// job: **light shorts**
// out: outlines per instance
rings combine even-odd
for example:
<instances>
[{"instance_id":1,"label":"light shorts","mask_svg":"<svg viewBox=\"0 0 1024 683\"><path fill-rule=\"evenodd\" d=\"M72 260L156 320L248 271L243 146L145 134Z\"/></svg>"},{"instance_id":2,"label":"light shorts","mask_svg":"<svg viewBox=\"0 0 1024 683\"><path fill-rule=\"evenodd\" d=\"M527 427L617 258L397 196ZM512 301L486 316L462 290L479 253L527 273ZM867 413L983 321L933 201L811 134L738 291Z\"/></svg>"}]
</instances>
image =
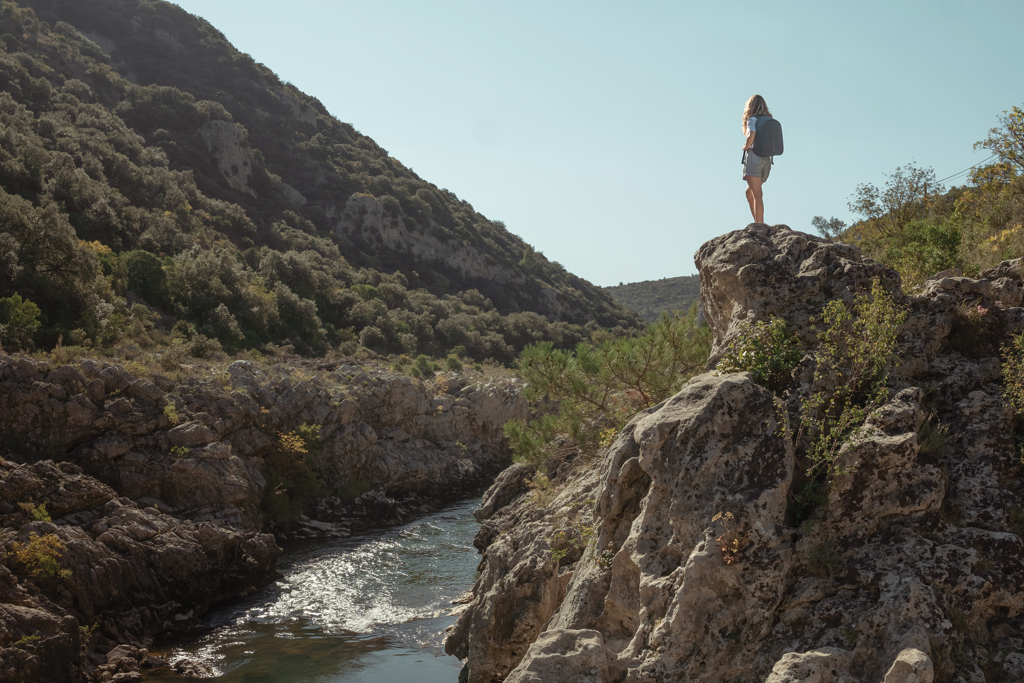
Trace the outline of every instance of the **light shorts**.
<instances>
[{"instance_id":1,"label":"light shorts","mask_svg":"<svg viewBox=\"0 0 1024 683\"><path fill-rule=\"evenodd\" d=\"M748 176L761 177L762 183L768 180L772 163L771 158L758 156L751 150L746 150L743 165L743 175L744 179Z\"/></svg>"}]
</instances>

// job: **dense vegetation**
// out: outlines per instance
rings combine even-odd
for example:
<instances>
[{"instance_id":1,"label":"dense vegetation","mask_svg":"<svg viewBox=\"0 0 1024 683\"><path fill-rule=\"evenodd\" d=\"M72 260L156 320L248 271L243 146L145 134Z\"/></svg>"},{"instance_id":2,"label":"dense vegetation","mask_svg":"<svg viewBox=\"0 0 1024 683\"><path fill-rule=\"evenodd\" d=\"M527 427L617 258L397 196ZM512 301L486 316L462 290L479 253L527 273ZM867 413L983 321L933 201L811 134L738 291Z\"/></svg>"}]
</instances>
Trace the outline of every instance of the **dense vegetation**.
<instances>
[{"instance_id":1,"label":"dense vegetation","mask_svg":"<svg viewBox=\"0 0 1024 683\"><path fill-rule=\"evenodd\" d=\"M638 313L648 323L657 322L663 313L674 314L687 311L697 301L700 291L700 281L697 275L670 278L624 284L604 288L618 303Z\"/></svg>"},{"instance_id":2,"label":"dense vegetation","mask_svg":"<svg viewBox=\"0 0 1024 683\"><path fill-rule=\"evenodd\" d=\"M779 410L788 413L786 436L792 440L798 464L790 507L795 521L802 522L815 507L822 503L834 478L847 472L838 462L842 448L861 433L865 419L889 400L888 371L898 363L897 336L906 314L876 278L869 293L857 294L852 306L840 299L831 300L813 320L816 340L803 349L783 319L775 318L743 327L717 366L718 373L750 371L754 381L775 393ZM794 382L793 372L806 353L813 361L813 381L805 383Z\"/></svg>"},{"instance_id":3,"label":"dense vegetation","mask_svg":"<svg viewBox=\"0 0 1024 683\"><path fill-rule=\"evenodd\" d=\"M511 363L523 347L539 340L570 349L600 328L636 329L642 323L599 289L571 274L449 192L424 181L365 136L330 116L323 106L232 47L213 26L162 0L0 0L0 343L8 347L68 345L167 344L172 336L201 350L292 347L309 355L335 348L350 354L360 346L377 352L463 356ZM375 233L339 229L339 217L353 196L380 207L392 225L480 259L483 271L503 274L502 279L474 276L441 260L386 246Z\"/></svg>"},{"instance_id":4,"label":"dense vegetation","mask_svg":"<svg viewBox=\"0 0 1024 683\"><path fill-rule=\"evenodd\" d=\"M543 481L545 469L556 459L569 453L593 455L599 446L610 444L618 432L636 413L660 402L677 392L687 380L703 370L711 348L711 330L700 320L695 303L686 315L664 316L639 336L607 340L597 346L584 341L573 350L555 350L549 342L529 345L521 354L518 370L527 383L526 394L540 410L541 416L526 423L514 419L506 424L505 431L516 459L536 466Z\"/></svg>"},{"instance_id":5,"label":"dense vegetation","mask_svg":"<svg viewBox=\"0 0 1024 683\"><path fill-rule=\"evenodd\" d=\"M1024 110L1016 106L999 116L999 124L974 146L992 153L988 160L970 169L965 184L946 189L931 169L909 164L890 173L883 188L867 183L857 187L848 207L862 219L849 227L839 220L815 217L813 224L821 234L858 244L869 256L895 267L901 274L905 287L913 288L927 277L943 270L957 269L970 276L1005 260L1021 257L1024 252Z\"/></svg>"}]
</instances>

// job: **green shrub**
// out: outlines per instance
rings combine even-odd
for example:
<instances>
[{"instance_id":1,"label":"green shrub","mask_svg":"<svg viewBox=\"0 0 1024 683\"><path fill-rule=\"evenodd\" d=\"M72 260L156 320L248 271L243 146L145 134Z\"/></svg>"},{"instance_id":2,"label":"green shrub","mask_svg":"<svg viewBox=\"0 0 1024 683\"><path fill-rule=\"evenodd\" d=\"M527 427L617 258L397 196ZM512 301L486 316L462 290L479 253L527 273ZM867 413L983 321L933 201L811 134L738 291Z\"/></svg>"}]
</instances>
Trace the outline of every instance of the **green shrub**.
<instances>
[{"instance_id":1,"label":"green shrub","mask_svg":"<svg viewBox=\"0 0 1024 683\"><path fill-rule=\"evenodd\" d=\"M186 346L179 340L175 340L172 344L165 349L157 362L164 371L169 372L178 369L180 365L184 363L188 360L189 356Z\"/></svg>"},{"instance_id":2,"label":"green shrub","mask_svg":"<svg viewBox=\"0 0 1024 683\"><path fill-rule=\"evenodd\" d=\"M900 273L903 284L908 289L921 284L928 277L942 271L955 268L963 269L968 266L959 255L962 237L959 226L952 221L936 224L921 219L906 224L902 229L890 236L877 239L876 243L865 245L867 251L879 260L890 265Z\"/></svg>"},{"instance_id":3,"label":"green shrub","mask_svg":"<svg viewBox=\"0 0 1024 683\"><path fill-rule=\"evenodd\" d=\"M796 337L789 331L786 321L780 318L773 317L768 321L759 321L753 324L745 324L732 344L729 351L722 357L717 366L718 372L725 373L748 371L752 373L754 382L779 395L788 388L793 370L799 362L801 355Z\"/></svg>"},{"instance_id":4,"label":"green shrub","mask_svg":"<svg viewBox=\"0 0 1024 683\"><path fill-rule=\"evenodd\" d=\"M30 350L33 346L32 338L40 326L39 318L41 311L39 307L31 301L22 298L17 292L10 297L0 299L0 346L5 346L12 349L23 349Z\"/></svg>"},{"instance_id":5,"label":"green shrub","mask_svg":"<svg viewBox=\"0 0 1024 683\"><path fill-rule=\"evenodd\" d=\"M813 478L820 472L829 480L844 472L837 467L836 459L842 447L854 436L869 414L888 400L888 369L897 359L896 339L899 329L906 317L906 311L898 307L876 278L869 294L857 296L852 309L840 300L833 300L822 310L817 331L817 346L814 352L815 372L811 387L819 387L801 400L795 443L803 449L808 476Z\"/></svg>"},{"instance_id":6,"label":"green shrub","mask_svg":"<svg viewBox=\"0 0 1024 683\"><path fill-rule=\"evenodd\" d=\"M97 621L90 625L80 625L79 629L81 648L84 651L88 651L93 639L95 636L99 625Z\"/></svg>"},{"instance_id":7,"label":"green shrub","mask_svg":"<svg viewBox=\"0 0 1024 683\"><path fill-rule=\"evenodd\" d=\"M64 546L55 534L45 534L41 536L31 531L27 543L14 542L14 550L7 555L26 570L29 575L39 578L62 579L71 576L71 571L60 567L60 560L65 550Z\"/></svg>"},{"instance_id":8,"label":"green shrub","mask_svg":"<svg viewBox=\"0 0 1024 683\"><path fill-rule=\"evenodd\" d=\"M1004 335L1006 316L1004 309L997 307L982 307L978 301L963 300L954 310L952 324L948 338L949 347L967 358L976 359L1000 355Z\"/></svg>"},{"instance_id":9,"label":"green shrub","mask_svg":"<svg viewBox=\"0 0 1024 683\"><path fill-rule=\"evenodd\" d=\"M938 421L935 413L930 413L918 432L919 448L919 455L932 458L941 463L946 460L950 453L949 432L949 425Z\"/></svg>"},{"instance_id":10,"label":"green shrub","mask_svg":"<svg viewBox=\"0 0 1024 683\"><path fill-rule=\"evenodd\" d=\"M169 403L164 406L162 413L167 417L169 423L173 426L178 424L180 420L180 417L177 411L175 403Z\"/></svg>"},{"instance_id":11,"label":"green shrub","mask_svg":"<svg viewBox=\"0 0 1024 683\"><path fill-rule=\"evenodd\" d=\"M128 288L143 298L152 305L164 308L169 308L171 303L167 277L162 260L152 253L140 250L135 250L120 254L119 259L126 271Z\"/></svg>"},{"instance_id":12,"label":"green shrub","mask_svg":"<svg viewBox=\"0 0 1024 683\"><path fill-rule=\"evenodd\" d=\"M29 503L18 503L19 507L28 514L33 521L52 521L44 503L37 505Z\"/></svg>"},{"instance_id":13,"label":"green shrub","mask_svg":"<svg viewBox=\"0 0 1024 683\"><path fill-rule=\"evenodd\" d=\"M511 420L504 425L504 432L514 456L514 461L541 464L549 454L547 448L560 432L563 426L556 415L548 414L527 423L520 420Z\"/></svg>"},{"instance_id":14,"label":"green shrub","mask_svg":"<svg viewBox=\"0 0 1024 683\"><path fill-rule=\"evenodd\" d=\"M453 354L448 356L445 362L446 366L449 371L460 371L463 369L463 365L459 358Z\"/></svg>"},{"instance_id":15,"label":"green shrub","mask_svg":"<svg viewBox=\"0 0 1024 683\"><path fill-rule=\"evenodd\" d=\"M264 459L267 467L266 477L267 483L261 506L266 520L274 526L287 529L295 525L307 501L323 494L323 483L316 469L315 455L320 450L319 425L303 425L293 432L280 433L274 445Z\"/></svg>"},{"instance_id":16,"label":"green shrub","mask_svg":"<svg viewBox=\"0 0 1024 683\"><path fill-rule=\"evenodd\" d=\"M41 637L38 632L35 634L24 636L13 643L14 647L24 648L30 650L34 648L35 644L41 640Z\"/></svg>"},{"instance_id":17,"label":"green shrub","mask_svg":"<svg viewBox=\"0 0 1024 683\"><path fill-rule=\"evenodd\" d=\"M387 339L380 328L371 325L363 328L359 336L360 343L365 347L375 350L383 350L387 344Z\"/></svg>"},{"instance_id":18,"label":"green shrub","mask_svg":"<svg viewBox=\"0 0 1024 683\"><path fill-rule=\"evenodd\" d=\"M1012 337L1009 343L1003 346L1001 350L1002 362L1002 373L1003 395L1017 416L1024 414L1024 331Z\"/></svg>"},{"instance_id":19,"label":"green shrub","mask_svg":"<svg viewBox=\"0 0 1024 683\"><path fill-rule=\"evenodd\" d=\"M575 524L568 525L553 532L549 539L551 557L553 561L562 565L570 565L578 561L587 547L594 539L597 533L595 527L578 520Z\"/></svg>"},{"instance_id":20,"label":"green shrub","mask_svg":"<svg viewBox=\"0 0 1024 683\"><path fill-rule=\"evenodd\" d=\"M515 420L506 424L505 431L516 460L541 465L552 453L556 437L564 437L586 453L594 453L599 446L601 432L609 427L620 428L636 413L657 403L678 391L686 380L703 369L710 349L710 329L698 323L695 305L686 316L663 316L661 321L650 326L643 335L607 341L597 347L582 341L574 351L557 350L550 341L527 346L520 357L519 369L528 386L526 396L533 400L548 398L558 411L527 423Z\"/></svg>"}]
</instances>

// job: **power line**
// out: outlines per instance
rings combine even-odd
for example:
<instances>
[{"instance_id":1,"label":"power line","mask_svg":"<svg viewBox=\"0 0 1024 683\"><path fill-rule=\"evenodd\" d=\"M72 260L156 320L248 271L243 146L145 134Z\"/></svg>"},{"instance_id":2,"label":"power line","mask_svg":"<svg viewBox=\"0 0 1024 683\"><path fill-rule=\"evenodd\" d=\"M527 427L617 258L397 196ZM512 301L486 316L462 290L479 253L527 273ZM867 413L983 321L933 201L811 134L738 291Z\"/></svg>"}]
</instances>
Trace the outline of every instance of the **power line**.
<instances>
[{"instance_id":1,"label":"power line","mask_svg":"<svg viewBox=\"0 0 1024 683\"><path fill-rule=\"evenodd\" d=\"M935 181L937 185L952 179L956 178L965 174L971 170L985 163L999 155L997 154L993 154L988 158L969 167L959 172L945 178Z\"/></svg>"}]
</instances>

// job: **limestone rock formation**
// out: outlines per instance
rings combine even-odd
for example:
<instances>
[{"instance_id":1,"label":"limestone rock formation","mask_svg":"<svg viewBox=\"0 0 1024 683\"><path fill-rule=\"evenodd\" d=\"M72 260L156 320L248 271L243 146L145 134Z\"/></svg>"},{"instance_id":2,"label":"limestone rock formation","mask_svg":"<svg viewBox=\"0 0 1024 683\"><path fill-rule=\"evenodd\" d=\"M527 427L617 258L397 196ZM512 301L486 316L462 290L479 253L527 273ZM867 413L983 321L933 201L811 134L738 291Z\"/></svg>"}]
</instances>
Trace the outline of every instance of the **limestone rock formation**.
<instances>
[{"instance_id":1,"label":"limestone rock formation","mask_svg":"<svg viewBox=\"0 0 1024 683\"><path fill-rule=\"evenodd\" d=\"M809 318L818 313L827 301L838 298L851 302L855 294L865 292L874 278L878 278L889 291L895 291L899 288L897 272L863 256L855 246L785 229L754 223L744 230L727 233L704 244L694 256L701 280L700 304L714 337L714 344L707 368L714 367L743 324L776 316L784 317L796 331L809 341Z\"/></svg>"},{"instance_id":2,"label":"limestone rock formation","mask_svg":"<svg viewBox=\"0 0 1024 683\"><path fill-rule=\"evenodd\" d=\"M206 122L199 130L199 134L206 145L209 152L216 159L218 170L223 174L228 186L235 190L246 193L254 197L257 193L248 185L252 174L252 152L245 138L244 130L232 122L221 120L212 120Z\"/></svg>"},{"instance_id":3,"label":"limestone rock formation","mask_svg":"<svg viewBox=\"0 0 1024 683\"><path fill-rule=\"evenodd\" d=\"M1024 659L1024 510L1021 505L1023 466L1013 438L1014 418L1001 397L999 341L1024 328L1021 262L1007 262L976 280L950 276L931 281L919 296L904 296L894 273L862 256L856 248L793 232L784 226L755 225L710 241L697 253L705 315L716 336L711 370L743 322L781 315L806 341L812 336L809 319L832 297L850 301L877 277L910 311L899 337L901 361L891 376L891 399L869 417L840 455L841 474L810 518L797 524L791 507L796 453L783 429L787 414L747 373L698 375L672 398L633 419L596 463L576 463L572 475L555 481L554 501L515 491L504 476L488 495L478 542L484 556L473 596L446 639L446 651L464 658L470 683L497 681L815 681L839 683L1013 680ZM984 324L967 326L964 311L977 308Z\"/></svg>"},{"instance_id":4,"label":"limestone rock formation","mask_svg":"<svg viewBox=\"0 0 1024 683\"><path fill-rule=\"evenodd\" d=\"M498 284L521 287L527 282L523 275L508 265L499 264L494 258L467 242L438 239L431 230L409 229L401 215L389 211L374 197L363 193L350 196L343 207L331 207L326 214L335 221L335 232L345 237L380 245L400 253L406 253L418 260L440 265L442 269L451 269L468 278L482 278ZM538 311L554 319L573 319L583 313L565 303L557 290L545 285L540 291L536 304Z\"/></svg>"},{"instance_id":5,"label":"limestone rock formation","mask_svg":"<svg viewBox=\"0 0 1024 683\"><path fill-rule=\"evenodd\" d=\"M0 356L0 653L0 681L137 680L142 669L157 663L145 651L155 633L194 626L213 602L250 593L273 579L279 549L272 534L261 533L271 451L282 435L306 426L319 432L313 466L331 497L320 500L306 512L323 512L324 521L302 517L295 536L343 536L358 528L407 521L409 516L476 489L507 464L502 427L508 419L527 416L517 381L470 383L453 375L429 384L396 374L337 363L303 368L284 364L262 369L244 360L199 376L137 378L122 367L92 359L56 366L44 361ZM203 675L195 663L175 662L172 666L190 675Z\"/></svg>"},{"instance_id":6,"label":"limestone rock formation","mask_svg":"<svg viewBox=\"0 0 1024 683\"><path fill-rule=\"evenodd\" d=\"M486 263L482 253L470 245L459 245L454 249L429 233L407 229L401 216L387 212L379 200L369 195L352 195L340 210L335 229L341 235L381 241L387 247L394 250L408 252L423 260L440 262L469 276L490 277L500 282L509 282L515 279L522 282L522 277L500 268L496 269Z\"/></svg>"},{"instance_id":7,"label":"limestone rock formation","mask_svg":"<svg viewBox=\"0 0 1024 683\"><path fill-rule=\"evenodd\" d=\"M253 592L275 577L274 564L280 551L271 535L239 531L224 526L184 521L119 496L113 489L84 474L77 465L46 460L28 466L0 461L0 546L7 557L0 567L0 641L7 649L0 653L0 681L72 681L81 667L87 674L94 666L81 660L82 633L95 629L100 648L126 644L106 654L107 673L114 674L139 670L137 646L156 633L193 623L193 615L203 613L213 602ZM10 554L31 542L32 536L56 538L63 547L56 562L64 577L37 573L41 560L21 561ZM53 521L33 521L19 505L44 506ZM130 644L132 660L119 666ZM110 680L100 670L95 680ZM20 641L30 647L10 647Z\"/></svg>"},{"instance_id":8,"label":"limestone rock formation","mask_svg":"<svg viewBox=\"0 0 1024 683\"><path fill-rule=\"evenodd\" d=\"M15 459L35 460L42 453L68 460L129 498L194 521L216 521L255 531L262 523L257 513L265 484L265 456L280 435L306 424L318 427L321 444L316 465L327 489L352 498L375 489L392 496L421 495L450 498L485 483L505 462L502 426L509 418L526 416L526 403L515 383L476 385L452 378L443 390L405 376L365 370L351 364L316 373L278 364L267 374L248 361L238 361L225 368L221 377L187 378L182 381L137 379L121 367L89 359L52 369L46 362L0 357L0 429L16 451Z\"/></svg>"}]
</instances>

